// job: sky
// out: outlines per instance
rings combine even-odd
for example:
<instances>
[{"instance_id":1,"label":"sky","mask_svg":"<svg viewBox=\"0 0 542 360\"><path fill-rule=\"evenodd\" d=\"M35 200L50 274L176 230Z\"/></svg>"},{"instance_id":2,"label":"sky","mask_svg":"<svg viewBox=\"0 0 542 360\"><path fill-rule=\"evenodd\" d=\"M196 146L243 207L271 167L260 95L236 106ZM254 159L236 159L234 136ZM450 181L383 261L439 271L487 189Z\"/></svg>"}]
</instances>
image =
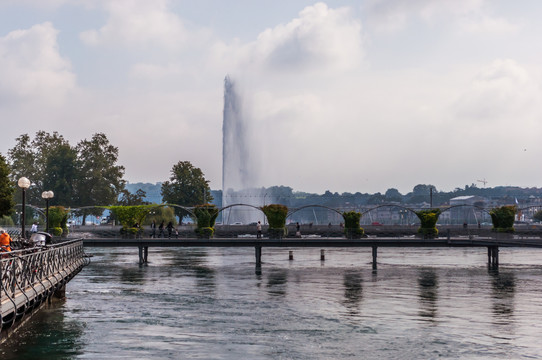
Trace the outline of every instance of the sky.
<instances>
[{"instance_id":1,"label":"sky","mask_svg":"<svg viewBox=\"0 0 542 360\"><path fill-rule=\"evenodd\" d=\"M542 167L539 161L542 150L542 21L542 2L535 0L512 1L500 0L364 0L360 1L248 0L0 0L0 110L1 132L0 153L6 155L18 136L43 131L60 133L73 145L102 131L119 151L118 163L126 167L125 178L130 182L156 182L168 180L173 164L186 160L202 170L212 189L222 188L222 123L225 75L233 80L241 97L244 117L251 123L252 158L256 158L259 186L285 185L297 191L383 193L391 187L407 194L417 184L433 184L440 192L470 185L535 187L542 187Z\"/></svg>"}]
</instances>

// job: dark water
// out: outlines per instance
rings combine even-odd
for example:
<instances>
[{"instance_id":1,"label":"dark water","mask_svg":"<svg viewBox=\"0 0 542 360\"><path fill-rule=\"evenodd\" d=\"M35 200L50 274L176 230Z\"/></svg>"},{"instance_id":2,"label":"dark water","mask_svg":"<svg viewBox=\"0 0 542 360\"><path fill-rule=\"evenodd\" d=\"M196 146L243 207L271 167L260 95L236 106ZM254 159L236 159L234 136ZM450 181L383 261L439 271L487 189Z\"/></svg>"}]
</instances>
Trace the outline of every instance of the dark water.
<instances>
[{"instance_id":1,"label":"dark water","mask_svg":"<svg viewBox=\"0 0 542 360\"><path fill-rule=\"evenodd\" d=\"M263 249L263 267L260 276L254 272L254 249L150 249L149 264L141 267L137 264L137 249L89 249L94 255L92 262L68 284L67 299L42 311L21 331L0 348L1 359L376 359L500 359L541 358L542 352L542 251L529 249L501 249L499 271L487 271L487 249L379 249L379 269L372 272L370 249L327 249L325 262L320 262L320 249L295 249L293 261L288 261L288 249Z\"/></svg>"}]
</instances>

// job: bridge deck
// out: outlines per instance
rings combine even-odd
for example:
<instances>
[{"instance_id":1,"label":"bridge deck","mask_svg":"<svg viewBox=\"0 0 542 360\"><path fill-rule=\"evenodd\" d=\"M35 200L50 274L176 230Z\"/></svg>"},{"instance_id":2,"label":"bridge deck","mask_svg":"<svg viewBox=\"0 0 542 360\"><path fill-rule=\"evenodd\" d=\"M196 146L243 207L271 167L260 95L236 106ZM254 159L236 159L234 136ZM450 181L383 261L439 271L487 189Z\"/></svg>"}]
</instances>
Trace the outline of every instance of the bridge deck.
<instances>
[{"instance_id":1,"label":"bridge deck","mask_svg":"<svg viewBox=\"0 0 542 360\"><path fill-rule=\"evenodd\" d=\"M489 246L508 247L529 247L542 248L542 238L522 238L464 237L425 239L413 237L371 238L356 239L336 238L308 237L306 238L292 238L274 239L264 238L260 239L252 238L214 238L210 239L192 238L140 238L136 239L114 238L87 238L83 240L84 246L93 247L321 247L325 248L334 247L485 247Z\"/></svg>"}]
</instances>

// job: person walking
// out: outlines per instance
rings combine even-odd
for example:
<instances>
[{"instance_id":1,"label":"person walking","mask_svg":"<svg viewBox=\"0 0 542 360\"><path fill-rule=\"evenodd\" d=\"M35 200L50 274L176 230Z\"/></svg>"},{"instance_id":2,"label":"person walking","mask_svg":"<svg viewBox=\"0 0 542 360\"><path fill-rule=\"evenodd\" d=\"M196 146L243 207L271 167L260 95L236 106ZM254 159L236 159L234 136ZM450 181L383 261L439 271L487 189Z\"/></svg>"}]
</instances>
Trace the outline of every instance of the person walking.
<instances>
[{"instance_id":1,"label":"person walking","mask_svg":"<svg viewBox=\"0 0 542 360\"><path fill-rule=\"evenodd\" d=\"M162 237L163 239L164 235L164 221L162 221L159 226L159 236L157 237Z\"/></svg>"},{"instance_id":2,"label":"person walking","mask_svg":"<svg viewBox=\"0 0 542 360\"><path fill-rule=\"evenodd\" d=\"M173 223L170 221L167 226L168 238L171 238L172 233L173 229Z\"/></svg>"},{"instance_id":3,"label":"person walking","mask_svg":"<svg viewBox=\"0 0 542 360\"><path fill-rule=\"evenodd\" d=\"M300 225L298 221L296 224L296 237L301 237L300 229Z\"/></svg>"},{"instance_id":4,"label":"person walking","mask_svg":"<svg viewBox=\"0 0 542 360\"><path fill-rule=\"evenodd\" d=\"M262 236L262 228L261 223L262 222L258 221L256 226L257 228L257 237L259 240Z\"/></svg>"},{"instance_id":5,"label":"person walking","mask_svg":"<svg viewBox=\"0 0 542 360\"><path fill-rule=\"evenodd\" d=\"M156 224L155 220L153 220L150 226L151 230L151 234L150 236L151 238L155 238L156 236Z\"/></svg>"}]
</instances>

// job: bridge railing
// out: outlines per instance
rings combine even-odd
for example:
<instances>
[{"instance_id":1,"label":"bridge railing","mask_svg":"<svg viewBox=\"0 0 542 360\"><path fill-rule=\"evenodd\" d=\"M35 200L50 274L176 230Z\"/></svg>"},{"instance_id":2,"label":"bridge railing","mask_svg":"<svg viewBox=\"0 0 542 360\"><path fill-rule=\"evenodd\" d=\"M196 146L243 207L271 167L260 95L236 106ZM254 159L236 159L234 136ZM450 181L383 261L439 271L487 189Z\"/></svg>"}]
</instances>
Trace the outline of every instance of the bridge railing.
<instances>
[{"instance_id":1,"label":"bridge railing","mask_svg":"<svg viewBox=\"0 0 542 360\"><path fill-rule=\"evenodd\" d=\"M2 303L2 322L6 316L4 307L17 311L22 307L27 308L31 304L36 304L38 299L46 298L72 278L88 261L84 253L83 240L77 239L58 244L41 248L36 247L23 250L18 250L1 254L0 265L0 299Z\"/></svg>"}]
</instances>

